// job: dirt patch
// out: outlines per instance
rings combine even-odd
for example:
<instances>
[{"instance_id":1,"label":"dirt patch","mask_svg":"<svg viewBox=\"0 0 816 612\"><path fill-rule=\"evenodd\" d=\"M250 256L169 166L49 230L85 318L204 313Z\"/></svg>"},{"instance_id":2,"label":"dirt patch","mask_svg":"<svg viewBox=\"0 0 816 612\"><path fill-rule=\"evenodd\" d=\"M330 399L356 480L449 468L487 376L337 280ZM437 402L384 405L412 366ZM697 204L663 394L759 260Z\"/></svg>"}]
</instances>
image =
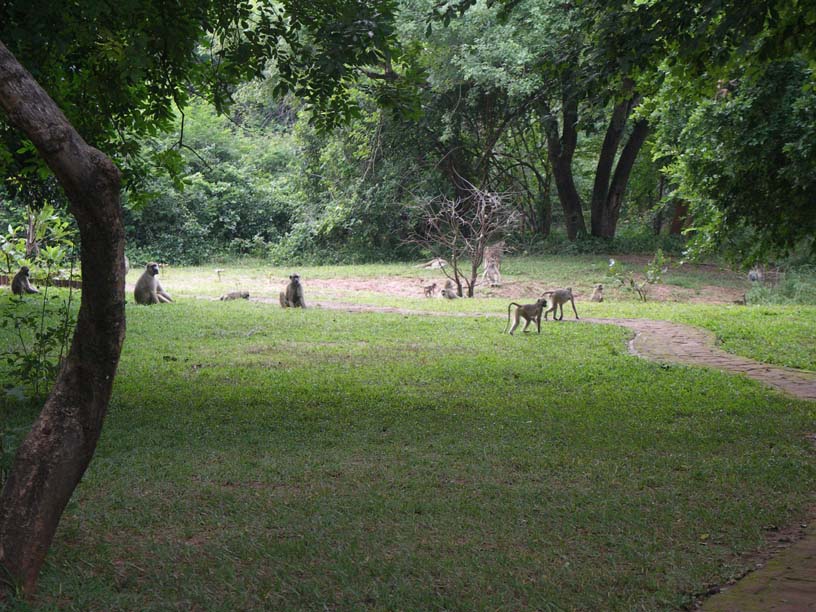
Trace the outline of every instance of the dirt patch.
<instances>
[{"instance_id":1,"label":"dirt patch","mask_svg":"<svg viewBox=\"0 0 816 612\"><path fill-rule=\"evenodd\" d=\"M423 296L423 287L435 281L419 276L415 277L386 277L364 278L322 279L310 279L305 283L309 293L324 298L351 299L355 294L364 293L391 297L414 298ZM657 284L650 287L649 297L650 301L722 304L741 303L745 290L738 288L707 285L697 288L689 288L668 284ZM557 282L544 280L505 280L500 287L476 286L476 297L500 298L512 300L541 295L545 291L561 287ZM613 285L607 284L604 289L608 299L632 299L632 294ZM589 300L592 288L574 287L574 294L577 300ZM439 289L444 285L444 279L440 278L436 281Z\"/></svg>"}]
</instances>

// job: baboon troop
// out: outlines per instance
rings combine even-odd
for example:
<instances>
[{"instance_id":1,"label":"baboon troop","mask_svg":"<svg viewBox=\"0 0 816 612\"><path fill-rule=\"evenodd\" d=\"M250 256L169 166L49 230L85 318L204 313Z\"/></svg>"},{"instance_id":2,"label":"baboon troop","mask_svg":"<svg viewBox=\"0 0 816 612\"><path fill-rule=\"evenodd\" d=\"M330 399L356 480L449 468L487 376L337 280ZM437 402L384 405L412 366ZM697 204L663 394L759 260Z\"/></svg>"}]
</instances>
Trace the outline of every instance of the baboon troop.
<instances>
[{"instance_id":1,"label":"baboon troop","mask_svg":"<svg viewBox=\"0 0 816 612\"><path fill-rule=\"evenodd\" d=\"M18 273L14 276L11 284L11 288L14 295L22 296L26 294L40 293L37 289L33 287L30 281L30 272L28 266L22 266Z\"/></svg>"},{"instance_id":2,"label":"baboon troop","mask_svg":"<svg viewBox=\"0 0 816 612\"><path fill-rule=\"evenodd\" d=\"M551 295L552 307L543 314L546 321L548 313L553 312L553 320L563 320L563 304L569 301L575 314L575 318L579 319L575 305L572 290L571 288L567 288L544 292L544 295ZM560 305L560 317L557 316L556 310Z\"/></svg>"},{"instance_id":3,"label":"baboon troop","mask_svg":"<svg viewBox=\"0 0 816 612\"><path fill-rule=\"evenodd\" d=\"M282 308L286 308L290 307L294 308L298 307L306 309L302 284L300 282L300 276L297 274L293 274L289 276L290 281L287 285L285 291L280 292L280 304Z\"/></svg>"},{"instance_id":4,"label":"baboon troop","mask_svg":"<svg viewBox=\"0 0 816 612\"><path fill-rule=\"evenodd\" d=\"M159 264L152 262L147 264L146 268L138 280L134 290L134 296L137 304L148 305L163 303L169 303L173 301L171 297L164 291L160 283L156 277L159 273Z\"/></svg>"},{"instance_id":5,"label":"baboon troop","mask_svg":"<svg viewBox=\"0 0 816 612\"><path fill-rule=\"evenodd\" d=\"M591 301L596 302L603 302L603 288L604 290L603 284L596 284L594 287L593 292L591 297Z\"/></svg>"},{"instance_id":6,"label":"baboon troop","mask_svg":"<svg viewBox=\"0 0 816 612\"><path fill-rule=\"evenodd\" d=\"M220 297L220 301L226 301L242 299L248 300L250 296L249 292L245 291L235 291L224 294Z\"/></svg>"},{"instance_id":7,"label":"baboon troop","mask_svg":"<svg viewBox=\"0 0 816 612\"><path fill-rule=\"evenodd\" d=\"M427 297L432 297L435 295L437 287L437 283L435 282L430 285L424 286L423 288L424 296Z\"/></svg>"},{"instance_id":8,"label":"baboon troop","mask_svg":"<svg viewBox=\"0 0 816 612\"><path fill-rule=\"evenodd\" d=\"M525 325L522 331L526 333L531 322L535 321L537 327L537 331L540 335L541 327L541 317L543 309L547 306L547 300L543 298L539 298L535 303L524 305L512 302L508 305L507 325L506 323L505 332L509 328L509 334L512 335L520 323L520 319L524 317ZM510 328L511 307L516 306L513 325Z\"/></svg>"}]
</instances>

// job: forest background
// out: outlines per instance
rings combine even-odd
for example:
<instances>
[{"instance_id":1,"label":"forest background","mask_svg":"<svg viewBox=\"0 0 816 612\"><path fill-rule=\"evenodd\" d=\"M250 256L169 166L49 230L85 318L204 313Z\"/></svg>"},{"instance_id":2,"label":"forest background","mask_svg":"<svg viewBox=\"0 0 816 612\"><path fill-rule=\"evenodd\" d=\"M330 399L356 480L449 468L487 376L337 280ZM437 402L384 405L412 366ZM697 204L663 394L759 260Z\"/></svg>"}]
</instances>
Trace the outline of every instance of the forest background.
<instances>
[{"instance_id":1,"label":"forest background","mask_svg":"<svg viewBox=\"0 0 816 612\"><path fill-rule=\"evenodd\" d=\"M422 203L438 198L462 196L468 185L499 193L521 221L505 239L517 253L652 252L659 247L670 254L720 252L744 268L770 260L798 264L812 262L816 181L816 110L812 45L794 29L813 27L814 15L798 8L770 16L763 2L746 11L723 12L706 41L683 46L683 36L692 38L698 17L667 2L651 4L652 14L607 4L526 1L512 4L436 5L428 0L405 0L395 22L399 54L356 84L345 125L326 131L318 112L296 94L282 94L280 72L270 63L262 77L235 86L229 93L234 103L222 106L189 88L186 103L149 128L123 124L99 136L125 173L127 252L134 263L155 260L176 264L197 264L218 258L252 256L278 264L392 261L424 256L410 238L423 230ZM0 221L6 228L63 199L58 188L16 134L6 129L5 183L0 198ZM649 52L664 33L653 13L674 10L677 44L674 57Z\"/></svg>"}]
</instances>

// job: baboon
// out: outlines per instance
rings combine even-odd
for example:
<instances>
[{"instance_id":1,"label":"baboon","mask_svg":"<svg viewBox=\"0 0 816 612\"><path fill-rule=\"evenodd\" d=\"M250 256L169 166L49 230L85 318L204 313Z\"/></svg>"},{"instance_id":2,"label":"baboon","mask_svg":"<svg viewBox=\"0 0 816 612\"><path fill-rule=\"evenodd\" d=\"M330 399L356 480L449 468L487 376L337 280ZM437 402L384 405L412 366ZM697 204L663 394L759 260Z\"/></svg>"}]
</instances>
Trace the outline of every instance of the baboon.
<instances>
[{"instance_id":1,"label":"baboon","mask_svg":"<svg viewBox=\"0 0 816 612\"><path fill-rule=\"evenodd\" d=\"M763 282L764 278L764 274L762 268L759 266L754 266L748 273L748 278L752 283Z\"/></svg>"},{"instance_id":2,"label":"baboon","mask_svg":"<svg viewBox=\"0 0 816 612\"><path fill-rule=\"evenodd\" d=\"M449 278L445 283L445 287L441 290L440 295L447 299L457 299L458 297L454 284Z\"/></svg>"},{"instance_id":3,"label":"baboon","mask_svg":"<svg viewBox=\"0 0 816 612\"><path fill-rule=\"evenodd\" d=\"M293 308L297 307L306 308L303 291L303 288L300 282L300 276L297 274L293 274L289 276L290 281L284 291L279 293L280 303L283 308L291 307Z\"/></svg>"},{"instance_id":4,"label":"baboon","mask_svg":"<svg viewBox=\"0 0 816 612\"><path fill-rule=\"evenodd\" d=\"M423 264L420 264L414 267L429 269L439 269L444 268L447 264L446 260L440 257L436 257L431 260Z\"/></svg>"},{"instance_id":5,"label":"baboon","mask_svg":"<svg viewBox=\"0 0 816 612\"><path fill-rule=\"evenodd\" d=\"M520 323L521 318L525 318L525 326L522 331L526 333L530 323L534 320L536 323L538 332L540 335L540 327L542 311L547 305L547 300L543 298L539 298L534 304L528 304L524 305L512 302L508 306L508 315L505 331L509 328L509 334L512 335ZM510 326L510 311L513 306L516 306L514 322L511 328Z\"/></svg>"},{"instance_id":6,"label":"baboon","mask_svg":"<svg viewBox=\"0 0 816 612\"><path fill-rule=\"evenodd\" d=\"M501 277L497 261L490 261L486 263L482 278L482 284L486 279L490 287L501 286Z\"/></svg>"},{"instance_id":7,"label":"baboon","mask_svg":"<svg viewBox=\"0 0 816 612\"><path fill-rule=\"evenodd\" d=\"M552 303L552 307L543 314L546 321L549 312L553 313L554 320L563 320L563 304L569 301L572 305L573 310L575 314L575 318L579 319L575 306L571 287L552 291L544 292L544 295L551 295ZM560 305L560 317L557 316L557 312L556 310Z\"/></svg>"},{"instance_id":8,"label":"baboon","mask_svg":"<svg viewBox=\"0 0 816 612\"><path fill-rule=\"evenodd\" d=\"M591 301L596 302L603 302L603 284L596 284L591 297Z\"/></svg>"},{"instance_id":9,"label":"baboon","mask_svg":"<svg viewBox=\"0 0 816 612\"><path fill-rule=\"evenodd\" d=\"M31 285L30 278L30 272L28 266L22 266L17 274L13 278L11 285L12 293L19 296L26 294L40 293L37 289Z\"/></svg>"},{"instance_id":10,"label":"baboon","mask_svg":"<svg viewBox=\"0 0 816 612\"><path fill-rule=\"evenodd\" d=\"M161 303L169 303L173 301L171 297L164 291L160 283L156 277L159 273L159 264L152 262L147 264L144 272L137 281L134 291L134 296L137 304L149 305Z\"/></svg>"},{"instance_id":11,"label":"baboon","mask_svg":"<svg viewBox=\"0 0 816 612\"><path fill-rule=\"evenodd\" d=\"M436 292L437 287L437 283L435 282L430 285L424 286L423 288L424 296L427 297L432 297Z\"/></svg>"},{"instance_id":12,"label":"baboon","mask_svg":"<svg viewBox=\"0 0 816 612\"><path fill-rule=\"evenodd\" d=\"M219 298L221 301L225 301L241 299L249 299L250 294L246 291L234 291L223 295Z\"/></svg>"}]
</instances>

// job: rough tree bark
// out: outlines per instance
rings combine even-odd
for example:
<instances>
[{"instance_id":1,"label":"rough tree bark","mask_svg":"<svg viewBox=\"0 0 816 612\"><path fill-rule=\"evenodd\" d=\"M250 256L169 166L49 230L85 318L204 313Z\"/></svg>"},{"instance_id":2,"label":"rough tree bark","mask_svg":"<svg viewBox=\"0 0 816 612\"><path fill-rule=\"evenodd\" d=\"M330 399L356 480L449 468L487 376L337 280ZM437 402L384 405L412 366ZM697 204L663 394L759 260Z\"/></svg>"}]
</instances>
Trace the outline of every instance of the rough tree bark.
<instances>
[{"instance_id":1,"label":"rough tree bark","mask_svg":"<svg viewBox=\"0 0 816 612\"><path fill-rule=\"evenodd\" d=\"M609 175L611 164L602 172L599 165L599 170L596 175L591 206L591 232L593 236L612 239L615 235L623 198L633 166L650 130L647 122L641 119L636 122L628 139L622 150L610 184ZM613 159L619 143L619 138L612 153ZM608 144L605 139L604 148Z\"/></svg>"},{"instance_id":2,"label":"rough tree bark","mask_svg":"<svg viewBox=\"0 0 816 612\"><path fill-rule=\"evenodd\" d=\"M563 127L561 135L558 134L558 122L554 115L548 110L544 123L544 128L547 135L548 155L556 185L557 192L565 214L565 221L568 239L574 241L581 235L586 234L586 227L582 209L582 202L575 185L572 170L572 163L577 143L578 101L576 97L567 93L569 89L565 87L562 108Z\"/></svg>"},{"instance_id":3,"label":"rough tree bark","mask_svg":"<svg viewBox=\"0 0 816 612\"><path fill-rule=\"evenodd\" d=\"M64 189L79 227L82 247L81 261L83 281L80 310L71 347L54 387L30 432L19 448L0 498L0 572L9 577L28 594L35 589L38 575L63 510L90 461L96 446L108 405L125 333L124 286L124 235L120 204L120 174L112 161L99 151L85 143L50 97L0 41L0 104L9 122L31 140ZM4 590L0 584L0 600Z\"/></svg>"}]
</instances>

